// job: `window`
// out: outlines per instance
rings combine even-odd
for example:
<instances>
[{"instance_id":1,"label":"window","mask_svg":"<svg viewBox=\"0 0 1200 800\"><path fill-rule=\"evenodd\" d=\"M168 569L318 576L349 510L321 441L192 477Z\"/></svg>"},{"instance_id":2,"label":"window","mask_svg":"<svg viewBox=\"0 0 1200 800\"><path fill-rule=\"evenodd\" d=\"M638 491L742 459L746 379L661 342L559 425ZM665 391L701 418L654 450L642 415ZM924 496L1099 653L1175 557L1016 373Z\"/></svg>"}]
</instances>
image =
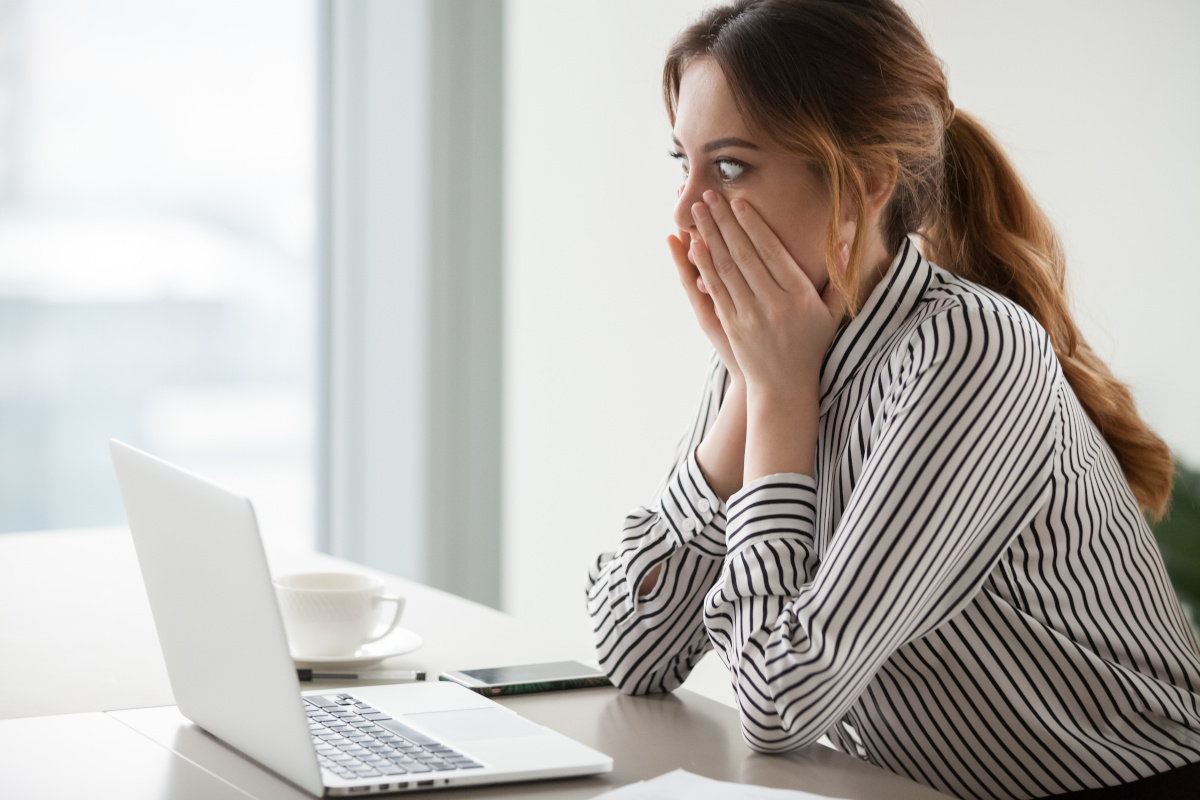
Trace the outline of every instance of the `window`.
<instances>
[{"instance_id":1,"label":"window","mask_svg":"<svg viewBox=\"0 0 1200 800\"><path fill-rule=\"evenodd\" d=\"M107 452L107 439L117 437L254 497L265 538L309 545L314 541L315 214L316 5L292 0L172 0L0 0L0 532L116 524L125 520Z\"/></svg>"}]
</instances>

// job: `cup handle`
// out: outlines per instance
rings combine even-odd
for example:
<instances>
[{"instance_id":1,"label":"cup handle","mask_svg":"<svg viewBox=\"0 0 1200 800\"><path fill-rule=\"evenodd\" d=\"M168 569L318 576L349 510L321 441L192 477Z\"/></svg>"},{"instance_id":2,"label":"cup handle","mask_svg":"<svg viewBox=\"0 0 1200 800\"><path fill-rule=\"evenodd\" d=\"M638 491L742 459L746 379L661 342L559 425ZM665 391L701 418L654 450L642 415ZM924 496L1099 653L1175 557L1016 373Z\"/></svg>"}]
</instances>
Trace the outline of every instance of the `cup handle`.
<instances>
[{"instance_id":1,"label":"cup handle","mask_svg":"<svg viewBox=\"0 0 1200 800\"><path fill-rule=\"evenodd\" d=\"M378 635L366 639L363 643L370 643L375 642L389 635L397 626L403 613L405 606L405 597L383 595L379 598L381 602L388 601L395 603L395 609L394 614L390 623L384 631Z\"/></svg>"}]
</instances>

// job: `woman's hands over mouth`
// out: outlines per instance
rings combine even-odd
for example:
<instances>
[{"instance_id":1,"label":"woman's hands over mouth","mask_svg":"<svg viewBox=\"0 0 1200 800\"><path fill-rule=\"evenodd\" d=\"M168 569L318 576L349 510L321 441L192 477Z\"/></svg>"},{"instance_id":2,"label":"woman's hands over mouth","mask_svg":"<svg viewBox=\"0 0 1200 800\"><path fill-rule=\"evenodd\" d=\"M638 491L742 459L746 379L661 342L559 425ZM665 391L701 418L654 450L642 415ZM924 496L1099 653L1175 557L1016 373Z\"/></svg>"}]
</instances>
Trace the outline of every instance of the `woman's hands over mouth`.
<instances>
[{"instance_id":1,"label":"woman's hands over mouth","mask_svg":"<svg viewBox=\"0 0 1200 800\"><path fill-rule=\"evenodd\" d=\"M692 237L685 254L682 238L670 237L672 253L700 324L730 371L738 370L734 380L744 381L747 403L747 427L744 470L745 482L778 472L798 472L812 476L817 427L820 367L845 314L845 301L830 282L819 291L753 207L739 198L730 203L710 190L691 208L700 238ZM843 245L839 267L844 270L848 249ZM694 278L698 272L706 291L701 291Z\"/></svg>"},{"instance_id":2,"label":"woman's hands over mouth","mask_svg":"<svg viewBox=\"0 0 1200 800\"><path fill-rule=\"evenodd\" d=\"M705 285L711 303L750 392L780 397L794 397L817 392L821 365L845 314L845 302L830 282L819 291L752 206L738 198L731 204L715 192L707 191L704 203L695 203L691 210L701 237L690 242L690 255Z\"/></svg>"}]
</instances>

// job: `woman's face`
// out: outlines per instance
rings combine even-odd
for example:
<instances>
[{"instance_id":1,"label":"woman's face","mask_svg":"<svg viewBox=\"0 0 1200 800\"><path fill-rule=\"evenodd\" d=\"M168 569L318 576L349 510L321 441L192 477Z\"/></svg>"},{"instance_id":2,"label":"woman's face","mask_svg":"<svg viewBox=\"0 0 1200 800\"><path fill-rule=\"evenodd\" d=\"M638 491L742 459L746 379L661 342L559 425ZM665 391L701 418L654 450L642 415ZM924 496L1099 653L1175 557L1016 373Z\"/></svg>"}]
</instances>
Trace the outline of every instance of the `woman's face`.
<instances>
[{"instance_id":1,"label":"woman's face","mask_svg":"<svg viewBox=\"0 0 1200 800\"><path fill-rule=\"evenodd\" d=\"M675 156L683 166L683 180L673 218L678 228L694 236L699 236L690 208L710 189L730 200L740 198L755 207L817 289L822 291L826 285L825 246L831 208L828 190L807 159L783 151L765 135L749 127L737 108L722 71L710 57L695 60L682 75L674 131Z\"/></svg>"}]
</instances>

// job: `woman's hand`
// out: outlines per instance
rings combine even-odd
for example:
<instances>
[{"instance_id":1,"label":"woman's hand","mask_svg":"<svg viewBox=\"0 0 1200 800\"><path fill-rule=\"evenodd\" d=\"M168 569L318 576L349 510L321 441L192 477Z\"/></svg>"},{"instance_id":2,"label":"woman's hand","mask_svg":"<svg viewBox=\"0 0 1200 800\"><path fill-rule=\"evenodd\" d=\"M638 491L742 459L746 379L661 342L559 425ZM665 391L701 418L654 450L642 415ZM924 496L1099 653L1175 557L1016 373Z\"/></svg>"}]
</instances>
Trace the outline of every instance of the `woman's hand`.
<instances>
[{"instance_id":1,"label":"woman's hand","mask_svg":"<svg viewBox=\"0 0 1200 800\"><path fill-rule=\"evenodd\" d=\"M697 462L714 492L724 501L742 487L746 438L746 399L744 379L714 307L713 300L708 294L696 266L687 258L691 235L680 230L678 236L668 236L668 243L682 283L700 325L730 375L730 382L716 419L697 449Z\"/></svg>"},{"instance_id":2,"label":"woman's hand","mask_svg":"<svg viewBox=\"0 0 1200 800\"><path fill-rule=\"evenodd\" d=\"M713 346L722 362L730 373L731 379L735 384L741 384L742 375L732 351L730 344L715 310L713 300L707 293L697 268L688 256L691 239L689 232L680 230L677 235L668 236L668 245L679 275L680 280L702 330Z\"/></svg>"},{"instance_id":3,"label":"woman's hand","mask_svg":"<svg viewBox=\"0 0 1200 800\"><path fill-rule=\"evenodd\" d=\"M745 380L747 399L747 423L744 482L778 472L797 472L812 475L817 426L820 367L845 314L845 302L830 282L819 291L754 209L743 200L735 200L732 206L711 190L692 209L701 240L693 239L689 251L707 290L714 311Z\"/></svg>"},{"instance_id":4,"label":"woman's hand","mask_svg":"<svg viewBox=\"0 0 1200 800\"><path fill-rule=\"evenodd\" d=\"M690 254L705 285L710 301L750 390L788 396L816 389L822 362L846 311L844 300L830 283L818 290L755 210L743 200L734 200L732 205L711 190L704 194L705 201L691 207L701 238L692 240Z\"/></svg>"}]
</instances>

